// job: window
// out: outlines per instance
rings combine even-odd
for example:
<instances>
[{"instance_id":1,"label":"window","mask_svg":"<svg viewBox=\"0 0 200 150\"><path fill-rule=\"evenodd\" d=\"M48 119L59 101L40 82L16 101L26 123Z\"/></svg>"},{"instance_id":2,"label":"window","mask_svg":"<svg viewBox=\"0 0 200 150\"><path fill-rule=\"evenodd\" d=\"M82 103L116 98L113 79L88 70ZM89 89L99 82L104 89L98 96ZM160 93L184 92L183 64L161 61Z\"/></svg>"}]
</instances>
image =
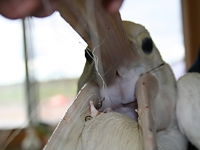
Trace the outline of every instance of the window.
<instances>
[{"instance_id":1,"label":"window","mask_svg":"<svg viewBox=\"0 0 200 150\"><path fill-rule=\"evenodd\" d=\"M0 64L0 129L6 129L21 128L28 125L30 122L43 123L52 125L56 125L61 119L74 99L77 91L77 81L83 69L85 61L84 54L84 50L87 45L67 23L60 17L59 13L55 13L50 16L45 18L29 18L25 19L26 37L24 41L23 36L22 20L9 20L0 16ZM131 0L125 0L120 12L123 20L129 20L143 25L148 29L164 60L171 65L177 78L181 76L185 72L183 39L182 32L180 2L172 0L166 1L153 0L151 1L145 0L141 1ZM27 78L26 62L24 58L25 53L24 42L26 42L27 55L28 79ZM28 90L31 95L27 96ZM0 149L2 144L0 139Z\"/></svg>"}]
</instances>

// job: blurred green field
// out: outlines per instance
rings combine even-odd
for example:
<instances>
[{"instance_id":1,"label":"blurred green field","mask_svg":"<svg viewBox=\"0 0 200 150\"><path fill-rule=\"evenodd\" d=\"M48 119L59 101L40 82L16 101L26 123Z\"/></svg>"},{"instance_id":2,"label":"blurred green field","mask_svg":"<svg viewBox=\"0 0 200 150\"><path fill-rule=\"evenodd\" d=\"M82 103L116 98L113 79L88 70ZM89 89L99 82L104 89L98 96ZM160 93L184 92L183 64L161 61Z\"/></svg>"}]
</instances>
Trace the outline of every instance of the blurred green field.
<instances>
[{"instance_id":1,"label":"blurred green field","mask_svg":"<svg viewBox=\"0 0 200 150\"><path fill-rule=\"evenodd\" d=\"M73 98L75 97L77 90L77 83L78 79L62 79L64 80L59 80L44 82L38 82L36 85L36 95L38 95L39 101L44 101L49 99L49 98L58 94L62 94L66 96L66 97ZM26 103L25 100L25 84L16 84L14 85L0 86L0 105L11 104L15 105L18 104L22 104Z\"/></svg>"}]
</instances>

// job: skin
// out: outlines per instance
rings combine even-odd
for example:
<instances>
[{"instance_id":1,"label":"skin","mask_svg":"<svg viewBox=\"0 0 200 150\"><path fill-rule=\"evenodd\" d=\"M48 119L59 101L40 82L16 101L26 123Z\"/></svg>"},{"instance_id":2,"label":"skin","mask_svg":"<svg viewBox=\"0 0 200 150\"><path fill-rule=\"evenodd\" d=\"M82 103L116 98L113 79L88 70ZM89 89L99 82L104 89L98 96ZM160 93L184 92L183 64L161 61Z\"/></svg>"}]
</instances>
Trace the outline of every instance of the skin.
<instances>
[{"instance_id":1,"label":"skin","mask_svg":"<svg viewBox=\"0 0 200 150\"><path fill-rule=\"evenodd\" d=\"M25 18L23 17L30 16L43 17L51 15L54 12L58 9L58 4L59 0L0 0L0 14L7 18L12 19ZM103 0L102 3L102 4L107 11L111 13L115 13L118 12L119 9L122 4L123 0Z\"/></svg>"}]
</instances>

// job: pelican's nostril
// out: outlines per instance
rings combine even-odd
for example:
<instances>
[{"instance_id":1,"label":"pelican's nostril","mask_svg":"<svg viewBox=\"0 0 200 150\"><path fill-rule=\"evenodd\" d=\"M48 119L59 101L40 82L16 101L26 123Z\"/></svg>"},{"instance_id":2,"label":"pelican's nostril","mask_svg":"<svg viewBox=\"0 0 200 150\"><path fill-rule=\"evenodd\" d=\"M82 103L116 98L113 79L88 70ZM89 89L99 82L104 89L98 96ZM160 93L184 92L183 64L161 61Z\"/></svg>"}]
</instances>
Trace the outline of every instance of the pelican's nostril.
<instances>
[{"instance_id":1,"label":"pelican's nostril","mask_svg":"<svg viewBox=\"0 0 200 150\"><path fill-rule=\"evenodd\" d=\"M121 77L118 71L116 71L116 75L117 77Z\"/></svg>"}]
</instances>

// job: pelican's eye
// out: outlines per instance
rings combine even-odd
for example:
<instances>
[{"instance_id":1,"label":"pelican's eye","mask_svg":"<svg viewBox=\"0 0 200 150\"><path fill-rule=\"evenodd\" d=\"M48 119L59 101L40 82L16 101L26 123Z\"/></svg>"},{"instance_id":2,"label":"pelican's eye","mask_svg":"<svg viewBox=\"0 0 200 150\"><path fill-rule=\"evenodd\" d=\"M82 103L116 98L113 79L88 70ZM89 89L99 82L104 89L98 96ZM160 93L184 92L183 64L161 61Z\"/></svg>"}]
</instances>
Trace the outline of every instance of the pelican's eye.
<instances>
[{"instance_id":1,"label":"pelican's eye","mask_svg":"<svg viewBox=\"0 0 200 150\"><path fill-rule=\"evenodd\" d=\"M142 49L145 54L151 54L153 50L153 43L152 39L148 37L149 38L144 38L142 41Z\"/></svg>"}]
</instances>

